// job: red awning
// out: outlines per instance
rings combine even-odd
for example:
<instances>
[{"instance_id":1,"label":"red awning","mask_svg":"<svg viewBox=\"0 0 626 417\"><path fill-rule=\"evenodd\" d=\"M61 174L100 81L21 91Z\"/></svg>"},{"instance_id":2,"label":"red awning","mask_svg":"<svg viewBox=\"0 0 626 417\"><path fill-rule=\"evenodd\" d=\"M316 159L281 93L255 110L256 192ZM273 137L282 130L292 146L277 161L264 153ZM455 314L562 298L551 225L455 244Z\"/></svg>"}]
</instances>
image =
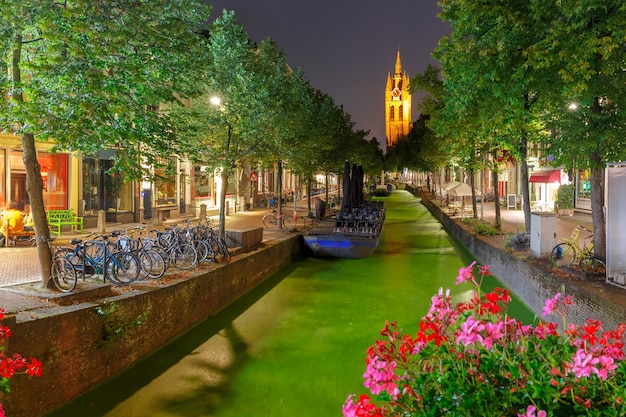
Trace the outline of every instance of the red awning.
<instances>
[{"instance_id":1,"label":"red awning","mask_svg":"<svg viewBox=\"0 0 626 417\"><path fill-rule=\"evenodd\" d=\"M561 178L561 170L544 170L542 171L536 171L532 173L530 177L529 182L534 183L545 183L560 182Z\"/></svg>"}]
</instances>

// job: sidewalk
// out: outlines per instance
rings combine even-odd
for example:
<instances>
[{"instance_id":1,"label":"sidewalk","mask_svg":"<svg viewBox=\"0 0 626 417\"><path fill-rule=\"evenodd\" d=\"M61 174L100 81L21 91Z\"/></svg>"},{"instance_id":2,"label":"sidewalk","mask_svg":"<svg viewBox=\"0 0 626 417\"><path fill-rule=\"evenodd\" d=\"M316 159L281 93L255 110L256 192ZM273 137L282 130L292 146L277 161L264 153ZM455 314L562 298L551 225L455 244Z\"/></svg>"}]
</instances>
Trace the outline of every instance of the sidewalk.
<instances>
[{"instance_id":1,"label":"sidewalk","mask_svg":"<svg viewBox=\"0 0 626 417\"><path fill-rule=\"evenodd\" d=\"M0 247L0 288L9 286L42 281L38 258L37 248L24 241L19 241L15 247ZM253 211L235 213L226 217L225 229L241 229L255 227L262 227L262 217L273 210L257 209ZM66 242L75 237L84 239L90 232L96 232L95 228L85 229L83 234L66 231L57 239L61 242ZM111 232L117 230L124 230L134 227L138 223L116 224L107 223L105 232ZM280 230L263 229L263 240L273 239L276 235L285 232ZM302 219L305 214L306 202L302 205L298 202L298 226L304 225ZM182 222L185 218L179 218L168 221L161 228L166 227L170 224ZM211 220L217 227L218 221L217 216L211 216ZM291 205L285 209L289 214L294 209Z\"/></svg>"}]
</instances>

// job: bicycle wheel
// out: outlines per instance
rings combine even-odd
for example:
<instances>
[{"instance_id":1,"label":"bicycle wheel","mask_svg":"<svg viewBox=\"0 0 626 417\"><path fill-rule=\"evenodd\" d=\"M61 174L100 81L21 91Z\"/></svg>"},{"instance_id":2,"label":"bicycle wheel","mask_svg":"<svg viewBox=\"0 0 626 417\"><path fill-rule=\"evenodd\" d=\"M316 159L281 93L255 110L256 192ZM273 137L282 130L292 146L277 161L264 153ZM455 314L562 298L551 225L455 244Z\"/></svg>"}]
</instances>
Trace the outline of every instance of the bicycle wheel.
<instances>
[{"instance_id":1,"label":"bicycle wheel","mask_svg":"<svg viewBox=\"0 0 626 417\"><path fill-rule=\"evenodd\" d=\"M197 263L197 252L191 244L183 243L176 246L173 250L170 256L170 260L175 267L181 270L187 270L193 268Z\"/></svg>"},{"instance_id":2,"label":"bicycle wheel","mask_svg":"<svg viewBox=\"0 0 626 417\"><path fill-rule=\"evenodd\" d=\"M167 269L168 263L164 257L164 255L157 251L151 250L147 250L146 252L152 261L152 265L150 273L149 272L148 277L152 279L157 279L163 276Z\"/></svg>"},{"instance_id":3,"label":"bicycle wheel","mask_svg":"<svg viewBox=\"0 0 626 417\"><path fill-rule=\"evenodd\" d=\"M87 262L91 264L96 268L104 268L105 247L106 243L104 242L86 242L85 244L84 251L85 257L91 261Z\"/></svg>"},{"instance_id":4,"label":"bicycle wheel","mask_svg":"<svg viewBox=\"0 0 626 417\"><path fill-rule=\"evenodd\" d=\"M216 254L213 248L210 243L205 240L199 240L200 244L205 248L206 252L206 256L204 256L204 260L203 258L201 261L199 256L198 263L205 262L213 262L215 259Z\"/></svg>"},{"instance_id":5,"label":"bicycle wheel","mask_svg":"<svg viewBox=\"0 0 626 417\"><path fill-rule=\"evenodd\" d=\"M70 292L75 289L77 282L77 275L73 264L67 259L63 257L55 257L52 262L51 267L51 279L58 290L64 292Z\"/></svg>"},{"instance_id":6,"label":"bicycle wheel","mask_svg":"<svg viewBox=\"0 0 626 417\"><path fill-rule=\"evenodd\" d=\"M139 259L134 254L127 252L118 252L107 257L105 272L105 276L112 282L118 285L127 285L133 282L138 278L141 271L141 267Z\"/></svg>"},{"instance_id":7,"label":"bicycle wheel","mask_svg":"<svg viewBox=\"0 0 626 417\"><path fill-rule=\"evenodd\" d=\"M209 257L209 247L204 241L200 240L194 240L193 243L194 249L196 250L197 256L197 262L200 263L207 261L207 257Z\"/></svg>"},{"instance_id":8,"label":"bicycle wheel","mask_svg":"<svg viewBox=\"0 0 626 417\"><path fill-rule=\"evenodd\" d=\"M277 220L275 215L273 214L266 214L263 218L262 220L264 227L269 228L275 228L277 224Z\"/></svg>"},{"instance_id":9,"label":"bicycle wheel","mask_svg":"<svg viewBox=\"0 0 626 417\"><path fill-rule=\"evenodd\" d=\"M82 278L94 276L95 270L90 264L83 264L82 251L74 249L68 248L59 248L56 252L54 256L56 259L61 257L66 259L74 266L75 272L77 276L82 276Z\"/></svg>"},{"instance_id":10,"label":"bicycle wheel","mask_svg":"<svg viewBox=\"0 0 626 417\"><path fill-rule=\"evenodd\" d=\"M283 226L287 228L291 228L295 226L295 220L293 216L291 215L286 215L282 217L283 221Z\"/></svg>"},{"instance_id":11,"label":"bicycle wheel","mask_svg":"<svg viewBox=\"0 0 626 417\"><path fill-rule=\"evenodd\" d=\"M591 254L584 257L580 260L579 265L582 271L595 275L606 275L606 264L605 260L598 256Z\"/></svg>"},{"instance_id":12,"label":"bicycle wheel","mask_svg":"<svg viewBox=\"0 0 626 417\"><path fill-rule=\"evenodd\" d=\"M576 261L576 250L574 246L567 242L563 242L558 244L552 249L550 257L551 262L557 267L566 266L570 265Z\"/></svg>"},{"instance_id":13,"label":"bicycle wheel","mask_svg":"<svg viewBox=\"0 0 626 417\"><path fill-rule=\"evenodd\" d=\"M149 276L152 270L153 266L153 260L151 256L145 251L144 250L137 252L132 252L139 258L141 268L140 273L138 279L142 280L143 279Z\"/></svg>"}]
</instances>

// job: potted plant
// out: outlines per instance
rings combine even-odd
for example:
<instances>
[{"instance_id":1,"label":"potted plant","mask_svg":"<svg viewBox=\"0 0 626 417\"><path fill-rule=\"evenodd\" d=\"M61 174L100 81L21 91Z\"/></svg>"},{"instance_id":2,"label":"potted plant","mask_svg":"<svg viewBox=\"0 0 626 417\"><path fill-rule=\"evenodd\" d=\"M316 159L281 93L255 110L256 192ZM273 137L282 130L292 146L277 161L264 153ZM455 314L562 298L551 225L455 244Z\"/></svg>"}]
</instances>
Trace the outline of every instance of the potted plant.
<instances>
[{"instance_id":1,"label":"potted plant","mask_svg":"<svg viewBox=\"0 0 626 417\"><path fill-rule=\"evenodd\" d=\"M572 184L565 184L561 185L557 191L556 199L556 203L557 213L560 215L573 215L575 192L575 186Z\"/></svg>"}]
</instances>

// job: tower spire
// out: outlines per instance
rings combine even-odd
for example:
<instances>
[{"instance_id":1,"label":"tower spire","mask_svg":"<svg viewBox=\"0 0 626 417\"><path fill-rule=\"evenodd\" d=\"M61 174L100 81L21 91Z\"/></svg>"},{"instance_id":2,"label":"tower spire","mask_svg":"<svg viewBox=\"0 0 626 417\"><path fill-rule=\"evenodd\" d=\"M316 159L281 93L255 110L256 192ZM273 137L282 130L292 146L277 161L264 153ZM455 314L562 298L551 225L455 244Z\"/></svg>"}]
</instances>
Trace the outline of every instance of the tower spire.
<instances>
[{"instance_id":1,"label":"tower spire","mask_svg":"<svg viewBox=\"0 0 626 417\"><path fill-rule=\"evenodd\" d=\"M402 74L402 68L400 56L400 50L398 46L398 48L396 61L395 68L395 74Z\"/></svg>"}]
</instances>

